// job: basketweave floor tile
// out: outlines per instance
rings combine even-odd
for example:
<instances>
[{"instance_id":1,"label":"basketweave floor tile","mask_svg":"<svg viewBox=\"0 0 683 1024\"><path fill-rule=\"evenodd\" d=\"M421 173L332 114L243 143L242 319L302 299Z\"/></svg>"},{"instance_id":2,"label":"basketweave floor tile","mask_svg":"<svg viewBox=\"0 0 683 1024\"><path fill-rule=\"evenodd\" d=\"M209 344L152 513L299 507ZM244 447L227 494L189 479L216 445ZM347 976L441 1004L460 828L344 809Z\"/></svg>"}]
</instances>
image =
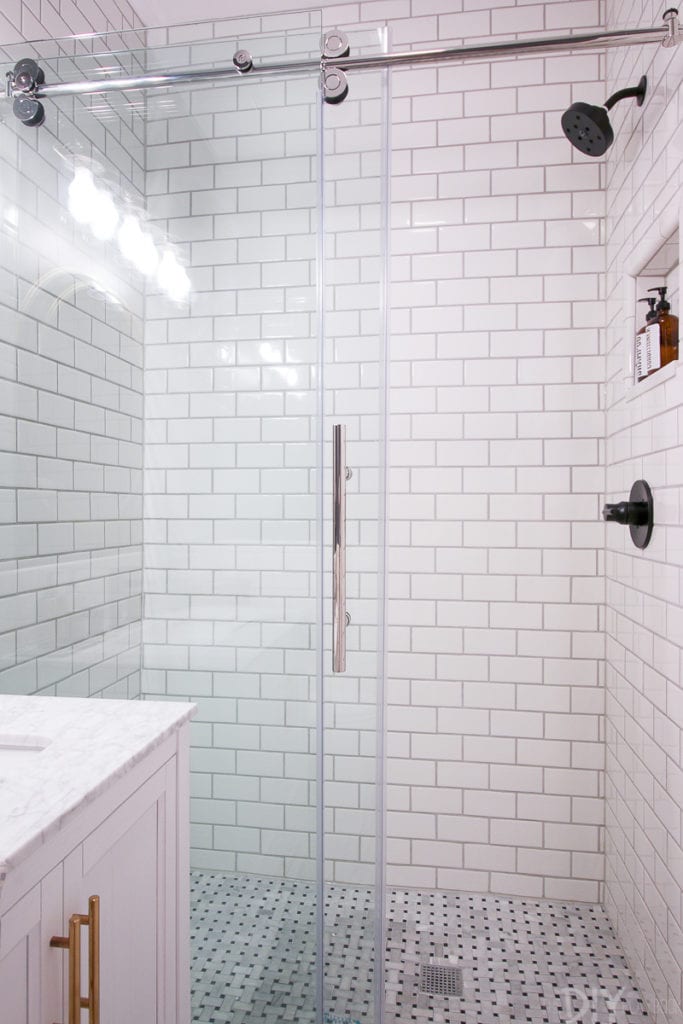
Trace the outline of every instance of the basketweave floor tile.
<instances>
[{"instance_id":1,"label":"basketweave floor tile","mask_svg":"<svg viewBox=\"0 0 683 1024\"><path fill-rule=\"evenodd\" d=\"M476 894L390 890L386 895L385 1024L650 1024L646 1009L604 910L598 906L537 901ZM315 1012L316 891L310 882L215 872L192 871L192 1011L195 1024L319 1024ZM326 885L324 938L325 1008L322 1024L372 1024L375 953L373 941L374 897L371 890L336 885ZM451 977L453 967L460 969L461 995L445 995L440 978ZM432 990L421 982L421 963L445 969L427 972Z\"/></svg>"}]
</instances>

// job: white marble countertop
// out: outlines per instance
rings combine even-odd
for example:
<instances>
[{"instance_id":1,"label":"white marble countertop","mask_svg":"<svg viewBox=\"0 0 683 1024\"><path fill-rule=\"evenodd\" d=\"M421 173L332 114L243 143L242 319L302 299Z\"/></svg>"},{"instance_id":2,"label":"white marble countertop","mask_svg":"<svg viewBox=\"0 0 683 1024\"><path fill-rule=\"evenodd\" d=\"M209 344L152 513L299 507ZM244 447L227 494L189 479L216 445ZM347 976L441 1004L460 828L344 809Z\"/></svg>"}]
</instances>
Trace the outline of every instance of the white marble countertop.
<instances>
[{"instance_id":1,"label":"white marble countertop","mask_svg":"<svg viewBox=\"0 0 683 1024\"><path fill-rule=\"evenodd\" d=\"M65 824L70 816L138 762L194 714L196 705L186 703L0 695L0 891L9 871Z\"/></svg>"}]
</instances>

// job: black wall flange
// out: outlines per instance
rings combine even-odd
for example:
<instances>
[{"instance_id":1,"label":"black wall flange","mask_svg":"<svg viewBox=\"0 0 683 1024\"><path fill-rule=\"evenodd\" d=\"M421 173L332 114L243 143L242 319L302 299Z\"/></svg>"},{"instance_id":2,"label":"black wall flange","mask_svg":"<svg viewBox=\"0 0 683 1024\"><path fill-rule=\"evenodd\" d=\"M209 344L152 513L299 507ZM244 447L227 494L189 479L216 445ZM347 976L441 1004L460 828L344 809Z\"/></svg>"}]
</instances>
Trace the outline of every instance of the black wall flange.
<instances>
[{"instance_id":1,"label":"black wall flange","mask_svg":"<svg viewBox=\"0 0 683 1024\"><path fill-rule=\"evenodd\" d=\"M651 489L645 480L638 480L632 486L628 501L624 501L616 504L606 504L603 509L603 517L606 522L615 522L629 526L631 537L635 546L641 549L647 548L651 538L653 526L653 499Z\"/></svg>"},{"instance_id":2,"label":"black wall flange","mask_svg":"<svg viewBox=\"0 0 683 1024\"><path fill-rule=\"evenodd\" d=\"M616 92L606 100L604 106L608 111L618 102L627 98L636 98L637 106L641 107L643 105L647 90L647 77L642 75L637 86L622 89Z\"/></svg>"}]
</instances>

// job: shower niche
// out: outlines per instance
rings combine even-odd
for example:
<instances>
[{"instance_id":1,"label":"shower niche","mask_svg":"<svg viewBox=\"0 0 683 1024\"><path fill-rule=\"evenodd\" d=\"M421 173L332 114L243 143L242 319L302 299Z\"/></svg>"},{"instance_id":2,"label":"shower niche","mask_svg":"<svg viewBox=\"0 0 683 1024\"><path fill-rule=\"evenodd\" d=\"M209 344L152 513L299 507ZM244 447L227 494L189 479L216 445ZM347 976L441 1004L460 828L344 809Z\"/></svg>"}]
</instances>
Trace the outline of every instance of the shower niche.
<instances>
[{"instance_id":1,"label":"shower niche","mask_svg":"<svg viewBox=\"0 0 683 1024\"><path fill-rule=\"evenodd\" d=\"M626 373L627 401L632 399L676 375L679 366L677 345L672 359L672 346L668 345L660 350L659 334L649 336L649 354L644 328L654 324L657 333L656 307L662 305L662 300L669 305L668 316L679 317L681 286L680 229L677 223L655 239L646 238L634 255L633 272L627 275L628 309L632 310L633 329L628 340ZM669 320L665 332L674 325ZM674 337L678 341L678 330Z\"/></svg>"}]
</instances>

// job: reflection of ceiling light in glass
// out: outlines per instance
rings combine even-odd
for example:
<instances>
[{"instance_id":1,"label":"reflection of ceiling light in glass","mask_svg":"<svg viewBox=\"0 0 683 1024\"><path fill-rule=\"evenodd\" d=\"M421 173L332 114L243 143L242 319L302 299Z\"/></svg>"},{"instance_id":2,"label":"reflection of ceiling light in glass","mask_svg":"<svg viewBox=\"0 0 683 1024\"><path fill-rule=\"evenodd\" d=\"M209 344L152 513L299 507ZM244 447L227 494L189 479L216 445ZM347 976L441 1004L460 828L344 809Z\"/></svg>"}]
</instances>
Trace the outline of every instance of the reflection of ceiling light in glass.
<instances>
[{"instance_id":1,"label":"reflection of ceiling light in glass","mask_svg":"<svg viewBox=\"0 0 683 1024\"><path fill-rule=\"evenodd\" d=\"M140 239L140 245L136 256L133 261L140 272L148 276L153 276L157 270L159 263L159 255L151 235L143 233Z\"/></svg>"},{"instance_id":2,"label":"reflection of ceiling light in glass","mask_svg":"<svg viewBox=\"0 0 683 1024\"><path fill-rule=\"evenodd\" d=\"M277 347L268 342L264 342L259 345L259 352L260 358L263 362L272 363L282 362L281 355Z\"/></svg>"},{"instance_id":3,"label":"reflection of ceiling light in glass","mask_svg":"<svg viewBox=\"0 0 683 1024\"><path fill-rule=\"evenodd\" d=\"M90 220L90 226L94 236L103 241L107 241L114 236L119 220L119 215L111 196L105 192L98 190L92 216Z\"/></svg>"},{"instance_id":4,"label":"reflection of ceiling light in glass","mask_svg":"<svg viewBox=\"0 0 683 1024\"><path fill-rule=\"evenodd\" d=\"M173 300L182 301L186 299L192 286L185 269L178 264L175 255L168 250L163 254L158 270L157 279L160 286Z\"/></svg>"},{"instance_id":5,"label":"reflection of ceiling light in glass","mask_svg":"<svg viewBox=\"0 0 683 1024\"><path fill-rule=\"evenodd\" d=\"M123 220L118 232L118 241L120 250L123 256L130 261L134 263L142 236L142 232L138 221L133 215L126 215Z\"/></svg>"},{"instance_id":6,"label":"reflection of ceiling light in glass","mask_svg":"<svg viewBox=\"0 0 683 1024\"><path fill-rule=\"evenodd\" d=\"M143 232L140 223L137 218L128 214L124 219L118 233L119 245L122 255L136 266L139 271L148 276L155 275L159 261L158 253L151 235Z\"/></svg>"},{"instance_id":7,"label":"reflection of ceiling light in glass","mask_svg":"<svg viewBox=\"0 0 683 1024\"><path fill-rule=\"evenodd\" d=\"M16 234L19 222L19 213L17 207L9 204L2 209L2 226L5 232L9 234Z\"/></svg>"},{"instance_id":8,"label":"reflection of ceiling light in glass","mask_svg":"<svg viewBox=\"0 0 683 1024\"><path fill-rule=\"evenodd\" d=\"M83 224L90 223L93 216L97 200L97 192L91 172L85 168L78 168L68 189L69 203L69 209L76 222Z\"/></svg>"},{"instance_id":9,"label":"reflection of ceiling light in glass","mask_svg":"<svg viewBox=\"0 0 683 1024\"><path fill-rule=\"evenodd\" d=\"M107 240L114 236L119 219L118 212L110 194L96 187L92 174L87 168L78 168L68 189L69 201L69 209L75 220L79 223L89 225L94 235L101 240Z\"/></svg>"},{"instance_id":10,"label":"reflection of ceiling light in glass","mask_svg":"<svg viewBox=\"0 0 683 1024\"><path fill-rule=\"evenodd\" d=\"M126 214L122 220L111 194L96 187L92 173L86 168L78 168L69 187L69 209L75 220L82 224L88 224L96 238L106 241L116 236L122 256L136 267L139 272L149 277L156 276L159 285L174 301L187 301L191 288L191 282L185 270L178 262L174 253L169 248L161 257L151 234L144 231L138 218L132 214Z\"/></svg>"}]
</instances>

